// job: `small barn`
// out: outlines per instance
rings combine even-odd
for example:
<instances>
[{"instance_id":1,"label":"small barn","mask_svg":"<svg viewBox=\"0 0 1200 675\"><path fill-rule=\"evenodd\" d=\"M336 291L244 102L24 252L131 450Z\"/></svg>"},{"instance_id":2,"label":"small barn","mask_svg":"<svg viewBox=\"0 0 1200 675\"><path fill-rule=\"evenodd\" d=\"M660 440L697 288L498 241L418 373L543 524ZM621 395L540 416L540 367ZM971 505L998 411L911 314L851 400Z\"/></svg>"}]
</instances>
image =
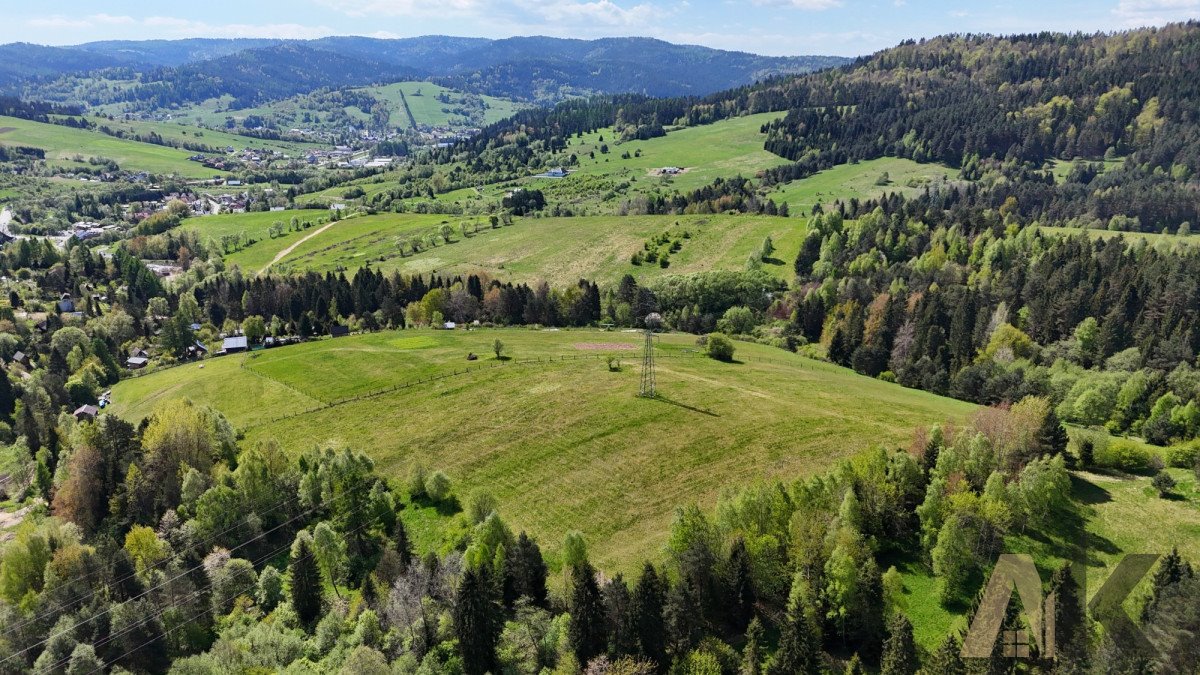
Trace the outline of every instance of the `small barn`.
<instances>
[{"instance_id":1,"label":"small barn","mask_svg":"<svg viewBox=\"0 0 1200 675\"><path fill-rule=\"evenodd\" d=\"M99 413L99 409L95 406L91 405L82 405L72 413L76 420L84 421L82 420L93 421Z\"/></svg>"},{"instance_id":2,"label":"small barn","mask_svg":"<svg viewBox=\"0 0 1200 675\"><path fill-rule=\"evenodd\" d=\"M137 370L145 367L148 363L148 358L140 356L132 356L127 359L126 364L127 367L132 370Z\"/></svg>"},{"instance_id":3,"label":"small barn","mask_svg":"<svg viewBox=\"0 0 1200 675\"><path fill-rule=\"evenodd\" d=\"M230 354L244 352L248 350L248 340L246 336L232 336L224 339L221 353L226 354Z\"/></svg>"},{"instance_id":4,"label":"small barn","mask_svg":"<svg viewBox=\"0 0 1200 675\"><path fill-rule=\"evenodd\" d=\"M332 338L336 338L345 337L350 335L350 330L348 326L336 325L330 328L330 334Z\"/></svg>"}]
</instances>

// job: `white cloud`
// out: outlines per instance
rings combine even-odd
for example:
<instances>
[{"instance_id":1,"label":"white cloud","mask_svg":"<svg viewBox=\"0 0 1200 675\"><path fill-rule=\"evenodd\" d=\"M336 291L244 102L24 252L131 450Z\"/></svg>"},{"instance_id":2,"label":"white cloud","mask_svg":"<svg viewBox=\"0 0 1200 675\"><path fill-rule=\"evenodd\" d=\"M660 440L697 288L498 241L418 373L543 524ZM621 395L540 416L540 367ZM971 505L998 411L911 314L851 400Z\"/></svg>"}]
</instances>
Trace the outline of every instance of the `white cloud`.
<instances>
[{"instance_id":1,"label":"white cloud","mask_svg":"<svg viewBox=\"0 0 1200 675\"><path fill-rule=\"evenodd\" d=\"M1112 12L1127 26L1133 27L1151 25L1158 25L1174 21L1181 21L1200 17L1200 0L1119 0L1117 6Z\"/></svg>"},{"instance_id":2,"label":"white cloud","mask_svg":"<svg viewBox=\"0 0 1200 675\"><path fill-rule=\"evenodd\" d=\"M135 39L148 37L163 38L213 37L224 38L252 38L309 39L335 34L334 30L326 26L309 26L295 23L245 24L236 23L216 24L169 16L152 16L138 19L133 17L98 14L76 18L58 14L30 19L26 22L29 27L66 31L91 29L101 25L113 27L115 32L129 33L124 37Z\"/></svg>"},{"instance_id":3,"label":"white cloud","mask_svg":"<svg viewBox=\"0 0 1200 675\"><path fill-rule=\"evenodd\" d=\"M544 0L516 0L514 4L520 9L531 14L540 20L557 24L564 23L573 25L590 24L597 22L610 26L640 26L655 18L665 15L666 11L652 4L644 3L625 8L609 0L582 1Z\"/></svg>"},{"instance_id":4,"label":"white cloud","mask_svg":"<svg viewBox=\"0 0 1200 675\"><path fill-rule=\"evenodd\" d=\"M379 16L436 17L471 15L481 13L488 3L486 0L440 0L436 3L425 0L314 0L317 4L356 18Z\"/></svg>"},{"instance_id":5,"label":"white cloud","mask_svg":"<svg viewBox=\"0 0 1200 675\"><path fill-rule=\"evenodd\" d=\"M751 0L756 5L784 6L809 11L822 11L838 7L842 5L842 0Z\"/></svg>"}]
</instances>

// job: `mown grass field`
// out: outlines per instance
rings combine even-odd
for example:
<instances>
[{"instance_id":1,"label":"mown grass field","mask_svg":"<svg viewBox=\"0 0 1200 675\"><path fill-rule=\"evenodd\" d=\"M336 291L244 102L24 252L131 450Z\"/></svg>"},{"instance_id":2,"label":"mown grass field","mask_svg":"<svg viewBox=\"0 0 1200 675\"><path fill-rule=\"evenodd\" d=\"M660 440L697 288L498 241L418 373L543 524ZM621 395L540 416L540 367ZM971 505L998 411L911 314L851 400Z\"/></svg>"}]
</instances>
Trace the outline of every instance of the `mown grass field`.
<instances>
[{"instance_id":1,"label":"mown grass field","mask_svg":"<svg viewBox=\"0 0 1200 675\"><path fill-rule=\"evenodd\" d=\"M88 120L99 126L106 126L114 130L132 134L144 134L156 133L166 140L183 143L194 143L222 149L230 145L240 151L245 148L266 149L278 151L293 157L299 157L308 150L329 147L318 143L313 143L262 139L210 129L205 129L178 122L157 122L120 119L110 120L105 117L89 117Z\"/></svg>"},{"instance_id":2,"label":"mown grass field","mask_svg":"<svg viewBox=\"0 0 1200 675\"><path fill-rule=\"evenodd\" d=\"M583 278L604 283L616 282L627 272L642 280L717 269L743 270L751 253L770 235L777 250L762 268L782 278L788 278L805 233L806 219L736 215L545 218L519 218L511 225L492 230L486 218L404 214L383 214L347 219L316 235L317 227L276 239L267 238L266 229L276 220L288 223L293 216L316 223L329 215L322 211L308 210L261 214L235 214L189 220L186 226L217 236L244 231L259 242L227 257L250 272L260 270L282 250L312 235L272 267L278 271L326 271L358 268L368 264L377 269L416 273L464 274L483 271L495 278L516 281L545 280L558 285L572 284ZM666 232L682 242L682 249L671 255L668 269L652 262L636 266L629 261L648 239ZM455 230L451 241L412 255L408 242L415 235L433 233L445 222ZM459 224L480 225L479 232L463 238ZM400 255L402 242L407 256Z\"/></svg>"},{"instance_id":3,"label":"mown grass field","mask_svg":"<svg viewBox=\"0 0 1200 675\"><path fill-rule=\"evenodd\" d=\"M921 164L905 158L886 157L853 164L843 164L798 181L779 186L770 196L778 204L787 202L793 213L809 213L815 204L829 204L837 200L848 201L853 198L864 200L875 198L888 193L899 193L909 196L919 194L925 186L956 179L957 171L938 164ZM888 183L879 185L883 173L888 173Z\"/></svg>"},{"instance_id":4,"label":"mown grass field","mask_svg":"<svg viewBox=\"0 0 1200 675\"><path fill-rule=\"evenodd\" d=\"M428 82L411 81L361 89L377 98L386 102L391 110L390 124L398 129L410 128L411 124L404 110L404 101L417 124L436 126L469 126L470 118L453 112L456 108L460 108L465 97L463 93ZM485 106L483 124L487 125L507 118L526 107L511 100L488 96L482 96ZM449 98L448 102L440 101L438 97L443 94Z\"/></svg>"},{"instance_id":5,"label":"mown grass field","mask_svg":"<svg viewBox=\"0 0 1200 675\"><path fill-rule=\"evenodd\" d=\"M695 501L710 509L721 489L767 479L790 479L821 470L872 444L905 444L914 426L968 415L973 406L856 375L846 370L767 347L738 343L737 363L727 364L692 355L693 336L667 335L660 337L658 383L665 400L637 399L639 334L592 331L535 331L515 329L447 332L422 330L378 333L216 359L123 381L114 390L113 412L137 421L161 401L182 395L219 408L254 442L273 437L292 453L320 445L355 448L370 454L386 474L400 480L416 462L446 471L463 499L479 488L493 492L512 526L532 532L553 555L567 532L578 529L588 538L595 562L608 571L633 571L642 559L659 557L675 508ZM479 370L337 405L329 402L433 375L465 370L469 364ZM496 368L489 345L500 337L514 359ZM601 357L609 353L622 357L622 372L610 372ZM478 363L465 361L468 351L482 355ZM423 531L417 540L431 542L437 537ZM428 521L406 511L419 525Z\"/></svg>"},{"instance_id":6,"label":"mown grass field","mask_svg":"<svg viewBox=\"0 0 1200 675\"><path fill-rule=\"evenodd\" d=\"M46 150L46 160L72 162L74 157L111 159L124 169L136 171L140 170L158 174L175 174L187 178L209 178L221 173L186 159L194 153L178 149L111 137L95 132L15 118L0 116L0 144L4 145L37 147Z\"/></svg>"}]
</instances>

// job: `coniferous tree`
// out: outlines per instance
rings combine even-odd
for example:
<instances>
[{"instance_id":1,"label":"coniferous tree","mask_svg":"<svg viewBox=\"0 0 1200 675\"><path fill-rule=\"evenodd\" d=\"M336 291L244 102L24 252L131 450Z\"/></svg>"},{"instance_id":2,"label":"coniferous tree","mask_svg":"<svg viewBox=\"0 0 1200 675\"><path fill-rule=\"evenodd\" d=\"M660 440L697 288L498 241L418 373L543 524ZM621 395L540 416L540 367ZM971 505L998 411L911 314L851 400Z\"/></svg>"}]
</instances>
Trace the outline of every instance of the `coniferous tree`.
<instances>
[{"instance_id":1,"label":"coniferous tree","mask_svg":"<svg viewBox=\"0 0 1200 675\"><path fill-rule=\"evenodd\" d=\"M652 564L648 562L644 566L642 574L633 592L630 609L632 633L638 656L653 662L661 669L665 669L669 664L665 650L667 639L664 617L664 607L666 600L665 585Z\"/></svg>"},{"instance_id":2,"label":"coniferous tree","mask_svg":"<svg viewBox=\"0 0 1200 675\"><path fill-rule=\"evenodd\" d=\"M727 609L732 623L737 630L744 631L748 625L753 615L756 598L752 583L750 558L743 538L739 537L734 541L731 549L728 565L730 579L728 584L730 593Z\"/></svg>"},{"instance_id":3,"label":"coniferous tree","mask_svg":"<svg viewBox=\"0 0 1200 675\"><path fill-rule=\"evenodd\" d=\"M911 624L905 615L898 613L892 620L889 626L887 638L884 643L880 671L881 675L915 675L919 665Z\"/></svg>"},{"instance_id":4,"label":"coniferous tree","mask_svg":"<svg viewBox=\"0 0 1200 675\"><path fill-rule=\"evenodd\" d=\"M803 608L797 605L789 609L782 627L779 646L767 670L768 675L806 675L819 673L821 669L821 655L812 627Z\"/></svg>"},{"instance_id":5,"label":"coniferous tree","mask_svg":"<svg viewBox=\"0 0 1200 675\"><path fill-rule=\"evenodd\" d=\"M703 634L703 611L695 585L689 576L685 576L681 581L669 590L663 613L667 636L668 654L676 659L684 658L698 643Z\"/></svg>"},{"instance_id":6,"label":"coniferous tree","mask_svg":"<svg viewBox=\"0 0 1200 675\"><path fill-rule=\"evenodd\" d=\"M1153 619L1156 609L1164 594L1168 589L1193 576L1193 571L1190 564L1179 555L1178 548L1174 547L1168 555L1164 556L1152 578L1151 595L1143 609L1142 614L1143 623Z\"/></svg>"},{"instance_id":7,"label":"coniferous tree","mask_svg":"<svg viewBox=\"0 0 1200 675\"><path fill-rule=\"evenodd\" d=\"M293 608L303 625L310 628L320 616L322 605L322 585L320 571L314 558L313 551L307 537L299 536L293 546L289 567L290 577L290 597Z\"/></svg>"},{"instance_id":8,"label":"coniferous tree","mask_svg":"<svg viewBox=\"0 0 1200 675\"><path fill-rule=\"evenodd\" d=\"M1037 433L1037 444L1042 454L1047 455L1054 455L1065 454L1069 440L1066 430L1055 411L1053 406L1050 406Z\"/></svg>"},{"instance_id":9,"label":"coniferous tree","mask_svg":"<svg viewBox=\"0 0 1200 675\"><path fill-rule=\"evenodd\" d=\"M750 622L745 635L745 645L742 652L741 664L738 671L738 675L760 675L762 671L764 629L758 618L754 617Z\"/></svg>"},{"instance_id":10,"label":"coniferous tree","mask_svg":"<svg viewBox=\"0 0 1200 675\"><path fill-rule=\"evenodd\" d=\"M949 635L942 643L930 656L928 661L920 670L921 675L966 675L966 667L962 659L961 652L962 647L961 642L956 635Z\"/></svg>"},{"instance_id":11,"label":"coniferous tree","mask_svg":"<svg viewBox=\"0 0 1200 675\"><path fill-rule=\"evenodd\" d=\"M1054 613L1056 672L1067 673L1088 673L1091 635L1079 587L1068 563L1056 571L1050 581L1049 590L1055 594Z\"/></svg>"},{"instance_id":12,"label":"coniferous tree","mask_svg":"<svg viewBox=\"0 0 1200 675\"><path fill-rule=\"evenodd\" d=\"M392 538L395 550L399 556L401 567L401 572L406 571L411 564L413 559L413 550L403 519L397 517Z\"/></svg>"},{"instance_id":13,"label":"coniferous tree","mask_svg":"<svg viewBox=\"0 0 1200 675\"><path fill-rule=\"evenodd\" d=\"M635 655L636 651L636 642L631 619L631 605L632 599L629 587L619 572L602 590L607 614L609 638L609 653L615 657Z\"/></svg>"},{"instance_id":14,"label":"coniferous tree","mask_svg":"<svg viewBox=\"0 0 1200 675\"><path fill-rule=\"evenodd\" d=\"M452 611L455 635L457 639L464 670L468 675L481 675L495 670L496 656L496 646L503 624L502 612L495 597L495 587L489 573L489 565L470 566L464 572L455 596Z\"/></svg>"},{"instance_id":15,"label":"coniferous tree","mask_svg":"<svg viewBox=\"0 0 1200 675\"><path fill-rule=\"evenodd\" d=\"M592 659L604 653L607 646L607 618L603 600L596 578L596 570L585 560L573 570L570 608L569 639L577 659L581 665L589 663Z\"/></svg>"}]
</instances>

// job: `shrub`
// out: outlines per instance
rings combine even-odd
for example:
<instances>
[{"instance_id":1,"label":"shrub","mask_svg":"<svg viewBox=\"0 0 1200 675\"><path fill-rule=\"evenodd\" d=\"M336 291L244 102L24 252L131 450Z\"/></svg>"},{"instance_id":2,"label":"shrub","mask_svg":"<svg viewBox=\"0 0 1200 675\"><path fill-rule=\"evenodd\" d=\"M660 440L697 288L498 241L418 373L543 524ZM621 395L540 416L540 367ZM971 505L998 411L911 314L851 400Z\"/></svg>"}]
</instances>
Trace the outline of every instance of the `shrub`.
<instances>
[{"instance_id":1,"label":"shrub","mask_svg":"<svg viewBox=\"0 0 1200 675\"><path fill-rule=\"evenodd\" d=\"M1166 451L1168 464L1173 467L1186 469L1195 467L1200 460L1200 440L1194 440L1189 442L1169 447Z\"/></svg>"},{"instance_id":2,"label":"shrub","mask_svg":"<svg viewBox=\"0 0 1200 675\"><path fill-rule=\"evenodd\" d=\"M1152 486L1159 492L1160 496L1164 496L1171 492L1177 486L1175 481L1166 471L1160 471L1152 478Z\"/></svg>"},{"instance_id":3,"label":"shrub","mask_svg":"<svg viewBox=\"0 0 1200 675\"><path fill-rule=\"evenodd\" d=\"M411 498L416 499L426 496L426 489L427 471L424 466L419 464L414 466L410 472L408 479L408 491Z\"/></svg>"},{"instance_id":4,"label":"shrub","mask_svg":"<svg viewBox=\"0 0 1200 675\"><path fill-rule=\"evenodd\" d=\"M708 337L706 348L709 357L720 361L728 362L732 361L735 350L733 343L728 337L720 333L712 333Z\"/></svg>"},{"instance_id":5,"label":"shrub","mask_svg":"<svg viewBox=\"0 0 1200 675\"><path fill-rule=\"evenodd\" d=\"M442 471L435 471L427 477L425 484L425 493L432 501L437 502L443 501L449 496L451 485L450 480Z\"/></svg>"},{"instance_id":6,"label":"shrub","mask_svg":"<svg viewBox=\"0 0 1200 675\"><path fill-rule=\"evenodd\" d=\"M1109 444L1105 451L1098 454L1098 464L1103 467L1129 472L1143 471L1150 466L1151 458L1149 450L1137 443L1126 439L1118 439Z\"/></svg>"}]
</instances>

